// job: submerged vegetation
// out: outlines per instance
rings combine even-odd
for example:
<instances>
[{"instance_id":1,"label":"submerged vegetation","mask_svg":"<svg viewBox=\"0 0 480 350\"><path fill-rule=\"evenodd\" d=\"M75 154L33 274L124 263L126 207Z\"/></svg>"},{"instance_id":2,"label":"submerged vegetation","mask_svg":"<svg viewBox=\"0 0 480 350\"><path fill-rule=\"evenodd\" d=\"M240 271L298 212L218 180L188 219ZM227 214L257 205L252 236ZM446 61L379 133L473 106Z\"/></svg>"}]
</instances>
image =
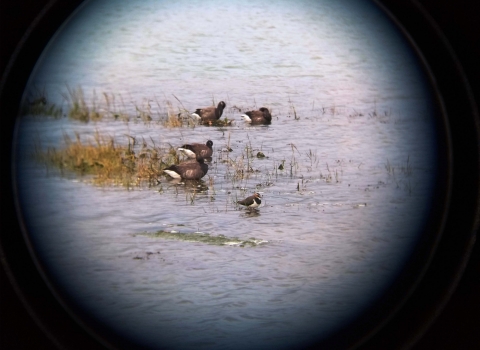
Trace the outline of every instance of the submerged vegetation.
<instances>
[{"instance_id":1,"label":"submerged vegetation","mask_svg":"<svg viewBox=\"0 0 480 350\"><path fill-rule=\"evenodd\" d=\"M244 240L240 239L236 237L228 237L222 234L218 235L211 235L207 233L198 232L192 233L183 233L176 231L164 231L163 230L152 233L143 232L142 235L159 238L166 239L170 239L187 241L194 242L199 242L207 244L216 245L236 246L240 247L251 246L253 247L262 244L267 243L267 241L259 239L251 238Z\"/></svg>"}]
</instances>

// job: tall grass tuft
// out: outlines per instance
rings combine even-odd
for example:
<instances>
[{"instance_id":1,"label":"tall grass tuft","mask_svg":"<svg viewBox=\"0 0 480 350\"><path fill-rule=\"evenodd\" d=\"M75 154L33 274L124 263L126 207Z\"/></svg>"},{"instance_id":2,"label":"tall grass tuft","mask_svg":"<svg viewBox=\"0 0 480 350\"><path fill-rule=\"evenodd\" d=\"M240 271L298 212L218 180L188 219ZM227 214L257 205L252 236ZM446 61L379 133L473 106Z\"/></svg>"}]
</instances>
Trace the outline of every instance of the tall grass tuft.
<instances>
[{"instance_id":1,"label":"tall grass tuft","mask_svg":"<svg viewBox=\"0 0 480 350\"><path fill-rule=\"evenodd\" d=\"M119 98L120 100L122 105L122 109L119 109L116 102L116 98L114 94L109 94L105 92L103 94L106 105L107 110L110 115L115 119L113 120L120 120L126 122L130 120L129 114L125 112L126 109L125 104L120 94Z\"/></svg>"},{"instance_id":2,"label":"tall grass tuft","mask_svg":"<svg viewBox=\"0 0 480 350\"><path fill-rule=\"evenodd\" d=\"M64 93L63 96L69 105L68 117L71 119L80 121L84 122L95 121L101 120L104 117L104 113L102 113L97 110L96 103L95 94L91 107L87 104L82 88L73 89L67 86L67 94Z\"/></svg>"},{"instance_id":3,"label":"tall grass tuft","mask_svg":"<svg viewBox=\"0 0 480 350\"><path fill-rule=\"evenodd\" d=\"M410 162L410 157L408 154L406 162L398 166L392 166L388 159L385 164L385 168L389 176L391 176L393 180L396 184L398 188L402 188L411 195L414 188L412 184L411 178L413 177L413 168Z\"/></svg>"},{"instance_id":4,"label":"tall grass tuft","mask_svg":"<svg viewBox=\"0 0 480 350\"><path fill-rule=\"evenodd\" d=\"M27 100L22 107L21 114L24 115L41 116L52 117L56 119L61 118L62 114L62 108L57 106L53 103L50 103L47 96L45 91L37 89L36 90Z\"/></svg>"},{"instance_id":5,"label":"tall grass tuft","mask_svg":"<svg viewBox=\"0 0 480 350\"><path fill-rule=\"evenodd\" d=\"M170 101L166 101L167 110L167 114L166 119L163 125L167 127L182 127L183 125L182 119L179 117L181 117L181 113L175 113L172 103Z\"/></svg>"},{"instance_id":6,"label":"tall grass tuft","mask_svg":"<svg viewBox=\"0 0 480 350\"><path fill-rule=\"evenodd\" d=\"M181 105L176 111L171 101L167 100L166 99L164 103L166 112L160 115L160 119L163 126L170 128L183 127L189 127L194 128L198 124L192 118L189 111L185 108L180 100L174 95L174 96ZM161 109L161 104L157 101L157 106Z\"/></svg>"},{"instance_id":7,"label":"tall grass tuft","mask_svg":"<svg viewBox=\"0 0 480 350\"><path fill-rule=\"evenodd\" d=\"M128 136L128 145L117 144L113 137L100 135L97 131L91 141L82 141L78 132L73 139L65 133L64 138L65 147L61 149L51 148L44 151L38 146L35 150L35 156L37 160L59 169L62 173L69 172L82 176L89 176L94 183L102 185L115 184L121 184L128 187L145 183L151 185L155 184L165 168L179 161L177 153L173 147L161 148L149 145L144 139L141 143L134 137Z\"/></svg>"}]
</instances>

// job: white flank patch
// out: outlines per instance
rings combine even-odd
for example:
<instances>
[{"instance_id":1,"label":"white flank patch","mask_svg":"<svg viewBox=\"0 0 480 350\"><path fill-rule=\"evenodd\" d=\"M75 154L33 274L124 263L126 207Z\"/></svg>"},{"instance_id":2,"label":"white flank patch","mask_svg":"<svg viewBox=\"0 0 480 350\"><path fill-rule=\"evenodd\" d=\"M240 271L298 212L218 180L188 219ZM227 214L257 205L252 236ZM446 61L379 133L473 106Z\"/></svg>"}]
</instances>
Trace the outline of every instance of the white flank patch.
<instances>
[{"instance_id":1,"label":"white flank patch","mask_svg":"<svg viewBox=\"0 0 480 350\"><path fill-rule=\"evenodd\" d=\"M184 154L190 158L196 158L196 154L190 150L189 149L179 148L178 147L178 151L180 151L184 153Z\"/></svg>"},{"instance_id":2,"label":"white flank patch","mask_svg":"<svg viewBox=\"0 0 480 350\"><path fill-rule=\"evenodd\" d=\"M197 114L195 113L192 113L191 116L196 119L198 120L202 118Z\"/></svg>"},{"instance_id":3,"label":"white flank patch","mask_svg":"<svg viewBox=\"0 0 480 350\"><path fill-rule=\"evenodd\" d=\"M171 170L164 170L165 174L166 173L173 178L178 179L182 178L181 177L179 174Z\"/></svg>"},{"instance_id":4,"label":"white flank patch","mask_svg":"<svg viewBox=\"0 0 480 350\"><path fill-rule=\"evenodd\" d=\"M241 115L241 117L246 121L244 122L251 123L251 119L248 115L244 114Z\"/></svg>"},{"instance_id":5,"label":"white flank patch","mask_svg":"<svg viewBox=\"0 0 480 350\"><path fill-rule=\"evenodd\" d=\"M256 204L258 203L254 200L253 204L252 204L249 206L247 207L254 208L255 208L259 206L259 204Z\"/></svg>"}]
</instances>

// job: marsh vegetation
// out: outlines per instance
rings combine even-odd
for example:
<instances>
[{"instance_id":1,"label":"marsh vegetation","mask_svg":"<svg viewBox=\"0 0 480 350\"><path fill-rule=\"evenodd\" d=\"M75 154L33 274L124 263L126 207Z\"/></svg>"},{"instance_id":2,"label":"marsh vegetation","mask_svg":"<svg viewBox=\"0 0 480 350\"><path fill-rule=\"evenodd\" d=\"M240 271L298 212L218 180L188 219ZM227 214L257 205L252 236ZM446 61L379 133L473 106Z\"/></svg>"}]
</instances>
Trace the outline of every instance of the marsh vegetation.
<instances>
[{"instance_id":1,"label":"marsh vegetation","mask_svg":"<svg viewBox=\"0 0 480 350\"><path fill-rule=\"evenodd\" d=\"M176 151L173 147L166 148L157 147L154 141L150 140L150 144L144 139L137 140L134 136L124 135L124 144L117 142L114 137L105 135L95 132L92 140L82 140L79 134L75 133L73 140L68 134L64 134L64 146L60 148L50 148L43 150L39 141L35 147L33 156L39 161L59 169L62 173L69 172L77 175L90 177L91 181L96 184L106 185L113 184L121 184L127 187L134 185L146 184L150 185L157 184L157 180L165 168L172 164L176 164L180 161Z\"/></svg>"},{"instance_id":2,"label":"marsh vegetation","mask_svg":"<svg viewBox=\"0 0 480 350\"><path fill-rule=\"evenodd\" d=\"M195 242L199 242L213 245L236 246L240 247L251 246L253 247L262 244L268 243L267 241L259 239L253 237L246 239L240 239L236 237L228 237L222 234L216 235L211 235L207 233L200 232L188 233L184 233L174 230L168 231L163 230L152 233L145 232L140 234L146 236L158 238L171 239L185 241Z\"/></svg>"},{"instance_id":3,"label":"marsh vegetation","mask_svg":"<svg viewBox=\"0 0 480 350\"><path fill-rule=\"evenodd\" d=\"M45 89L41 90L37 88L30 92L22 108L22 116L30 115L40 117L50 117L57 118L66 117L72 120L86 123L112 120L126 122L141 122L145 124L155 124L170 128L195 128L195 126L203 124L209 126L231 126L233 122L228 116L217 121L202 123L195 120L191 115L191 111L185 108L181 100L173 94L171 100L165 96L161 101L158 97L146 98L139 102L131 101L127 103L121 94L104 92L99 95L94 89L88 97L81 87L73 88L67 85L65 91L61 93L62 101L60 106L52 102L45 93ZM234 106L229 108L231 111L236 110L243 111L238 107Z\"/></svg>"},{"instance_id":4,"label":"marsh vegetation","mask_svg":"<svg viewBox=\"0 0 480 350\"><path fill-rule=\"evenodd\" d=\"M181 101L175 95L176 107L171 101L145 100L141 106L134 105L135 115L129 114L123 99L113 94L102 93L102 100L95 97L88 104L82 89L69 89L65 98L70 106L66 114L70 120L95 124L93 133L63 132L62 143L57 146L43 147L41 139L36 139L33 155L37 161L64 174L77 176L90 183L103 186L122 186L128 189L148 187L156 190L160 195L167 196L171 194L184 196L186 204L193 205L206 199L215 207L203 210L214 212L238 210L237 201L255 191L266 191L270 188L282 188L303 196L311 196L322 191L320 184L343 186L347 180L349 188L352 177L365 176L365 192L390 184L411 195L415 185L413 165L408 154L405 162L392 164L388 158L383 164L385 175L374 185L368 177L371 172L365 172L363 162L354 158L326 159L321 149L303 145L301 140L293 137L278 148L257 142L256 133L276 126L254 128L237 126L224 128L234 125L228 117L256 107L256 103L242 108L234 104L219 125L200 125L194 121ZM162 171L170 166L188 160L176 149L182 144L172 141L160 142L157 137L132 132L115 135L99 131L104 124L117 121L127 127L132 122L149 130L161 129L168 135L168 130L187 128L198 135L210 129L205 127L212 126L215 133L220 136L215 142L213 156L207 161L209 172L202 180L196 181L173 180ZM299 123L302 115L304 122L313 119L336 123L344 117L348 124L360 120L364 123L383 123L391 117L390 112L384 112L381 119L377 110L362 113L339 106L312 108L309 114L298 112L290 99L284 115L274 114L277 122L283 119L287 123ZM240 129L245 139L232 138Z\"/></svg>"}]
</instances>

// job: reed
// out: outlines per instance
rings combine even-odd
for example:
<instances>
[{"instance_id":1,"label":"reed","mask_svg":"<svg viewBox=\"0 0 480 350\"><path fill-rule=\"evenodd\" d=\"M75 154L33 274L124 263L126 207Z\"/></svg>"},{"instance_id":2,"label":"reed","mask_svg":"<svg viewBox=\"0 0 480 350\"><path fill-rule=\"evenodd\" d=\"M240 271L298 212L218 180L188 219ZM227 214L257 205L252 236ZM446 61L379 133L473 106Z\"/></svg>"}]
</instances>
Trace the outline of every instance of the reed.
<instances>
[{"instance_id":1,"label":"reed","mask_svg":"<svg viewBox=\"0 0 480 350\"><path fill-rule=\"evenodd\" d=\"M194 206L197 193L196 191L188 191L190 192L186 192L186 202L189 203Z\"/></svg>"},{"instance_id":2,"label":"reed","mask_svg":"<svg viewBox=\"0 0 480 350\"><path fill-rule=\"evenodd\" d=\"M242 180L249 177L249 176L253 171L253 170L250 165L250 162L247 156L247 160L245 162L245 155L242 155L235 160L237 161L232 161L226 164L233 168L233 177L232 175L233 180Z\"/></svg>"},{"instance_id":3,"label":"reed","mask_svg":"<svg viewBox=\"0 0 480 350\"><path fill-rule=\"evenodd\" d=\"M62 114L62 108L57 106L53 103L49 102L48 97L44 89L41 91L38 89L36 87L34 92L30 93L30 97L27 100L22 107L21 111L21 115L41 116L52 117L56 119L61 118Z\"/></svg>"},{"instance_id":4,"label":"reed","mask_svg":"<svg viewBox=\"0 0 480 350\"><path fill-rule=\"evenodd\" d=\"M104 113L101 113L97 108L95 91L94 93L93 102L89 105L86 101L85 96L82 88L80 87L73 89L67 85L67 93L62 94L65 99L69 105L68 117L71 119L80 121L86 123L90 121L96 121L100 120L104 117Z\"/></svg>"},{"instance_id":5,"label":"reed","mask_svg":"<svg viewBox=\"0 0 480 350\"><path fill-rule=\"evenodd\" d=\"M330 170L328 163L327 161L326 166L327 174L322 174L324 173L320 172L320 179L322 179L326 182L328 183L332 182L333 178L332 173Z\"/></svg>"},{"instance_id":6,"label":"reed","mask_svg":"<svg viewBox=\"0 0 480 350\"><path fill-rule=\"evenodd\" d=\"M413 168L410 162L410 158L408 154L406 162L401 164L397 166L393 166L389 161L389 159L388 158L385 164L385 168L387 172L390 176L395 176L395 171L397 168L397 174L399 173L406 177L412 176L413 174Z\"/></svg>"},{"instance_id":7,"label":"reed","mask_svg":"<svg viewBox=\"0 0 480 350\"><path fill-rule=\"evenodd\" d=\"M295 144L291 143L289 145L291 146L292 154L290 161L290 177L293 177L294 173L296 176L297 171L299 168L299 164L296 159L295 154L295 152L296 150L299 155L300 153Z\"/></svg>"},{"instance_id":8,"label":"reed","mask_svg":"<svg viewBox=\"0 0 480 350\"><path fill-rule=\"evenodd\" d=\"M214 185L214 178L210 176L209 175L208 186L208 190L211 195L210 198L211 202L216 194L216 193Z\"/></svg>"},{"instance_id":9,"label":"reed","mask_svg":"<svg viewBox=\"0 0 480 350\"><path fill-rule=\"evenodd\" d=\"M139 107L138 105L135 105L136 115L137 120L141 120L142 121L146 124L148 125L152 120L152 112L151 101L147 99L143 101L143 106Z\"/></svg>"},{"instance_id":10,"label":"reed","mask_svg":"<svg viewBox=\"0 0 480 350\"><path fill-rule=\"evenodd\" d=\"M389 161L388 157L387 160L385 164L385 168L388 174L394 176L395 169L391 164Z\"/></svg>"},{"instance_id":11,"label":"reed","mask_svg":"<svg viewBox=\"0 0 480 350\"><path fill-rule=\"evenodd\" d=\"M129 122L130 118L127 112L126 113L126 108L125 104L121 95L119 95L120 102L122 107L120 110L119 108L116 101L117 99L113 93L111 94L104 92L103 94L106 105L106 109L107 109L109 115L111 115L114 119L115 120L120 120L125 122Z\"/></svg>"},{"instance_id":12,"label":"reed","mask_svg":"<svg viewBox=\"0 0 480 350\"><path fill-rule=\"evenodd\" d=\"M163 108L164 112L160 115L160 119L161 123L164 127L171 128L186 127L195 128L197 124L192 118L189 111L185 108L180 100L174 95L173 95L181 105L181 108L175 109L171 101L165 99L164 104L165 107ZM157 106L161 109L161 104L157 100Z\"/></svg>"},{"instance_id":13,"label":"reed","mask_svg":"<svg viewBox=\"0 0 480 350\"><path fill-rule=\"evenodd\" d=\"M335 181L335 183L340 183L342 180L343 173L343 169L338 170L337 168L331 169L328 163L327 161L326 166L326 173L322 173L320 170L320 176L318 177L328 183L331 183ZM341 162L337 160L337 164L341 166Z\"/></svg>"},{"instance_id":14,"label":"reed","mask_svg":"<svg viewBox=\"0 0 480 350\"><path fill-rule=\"evenodd\" d=\"M408 180L404 182L404 190L410 195L412 194L413 190L413 186L409 178Z\"/></svg>"},{"instance_id":15,"label":"reed","mask_svg":"<svg viewBox=\"0 0 480 350\"><path fill-rule=\"evenodd\" d=\"M319 160L317 156L317 152L310 149L309 150L308 154L307 152L306 154L308 158L310 161L310 167L307 167L308 172L309 171L313 170L314 167L318 167L318 164Z\"/></svg>"},{"instance_id":16,"label":"reed","mask_svg":"<svg viewBox=\"0 0 480 350\"><path fill-rule=\"evenodd\" d=\"M388 174L393 180L397 187L398 188L402 188L410 195L412 194L414 187L412 183L411 179L413 175L413 168L410 162L410 158L408 154L407 160L399 165L395 166L391 165L388 159L385 164L385 168Z\"/></svg>"},{"instance_id":17,"label":"reed","mask_svg":"<svg viewBox=\"0 0 480 350\"><path fill-rule=\"evenodd\" d=\"M411 164L410 163L410 158L408 154L406 162L403 164L401 164L399 168L402 173L406 176L412 176L413 172L413 169Z\"/></svg>"},{"instance_id":18,"label":"reed","mask_svg":"<svg viewBox=\"0 0 480 350\"><path fill-rule=\"evenodd\" d=\"M289 104L289 109L290 111L288 116L289 118L291 113L294 117L294 120L300 120L300 117L298 116L294 105L290 98L290 96L288 100Z\"/></svg>"},{"instance_id":19,"label":"reed","mask_svg":"<svg viewBox=\"0 0 480 350\"><path fill-rule=\"evenodd\" d=\"M174 112L173 106L171 102L170 101L166 101L167 110L166 117L163 123L164 126L172 128L177 127L182 127L183 125L182 119L180 117L181 115Z\"/></svg>"},{"instance_id":20,"label":"reed","mask_svg":"<svg viewBox=\"0 0 480 350\"><path fill-rule=\"evenodd\" d=\"M381 123L387 123L392 114L392 112L391 108L387 110L383 110L383 113L377 109L376 99L375 101L374 99L374 107L372 112L368 113L369 118L375 119Z\"/></svg>"},{"instance_id":21,"label":"reed","mask_svg":"<svg viewBox=\"0 0 480 350\"><path fill-rule=\"evenodd\" d=\"M322 115L328 114L333 117L334 116L339 113L338 108L338 106L334 104L335 105L329 106L323 106L322 109Z\"/></svg>"}]
</instances>

